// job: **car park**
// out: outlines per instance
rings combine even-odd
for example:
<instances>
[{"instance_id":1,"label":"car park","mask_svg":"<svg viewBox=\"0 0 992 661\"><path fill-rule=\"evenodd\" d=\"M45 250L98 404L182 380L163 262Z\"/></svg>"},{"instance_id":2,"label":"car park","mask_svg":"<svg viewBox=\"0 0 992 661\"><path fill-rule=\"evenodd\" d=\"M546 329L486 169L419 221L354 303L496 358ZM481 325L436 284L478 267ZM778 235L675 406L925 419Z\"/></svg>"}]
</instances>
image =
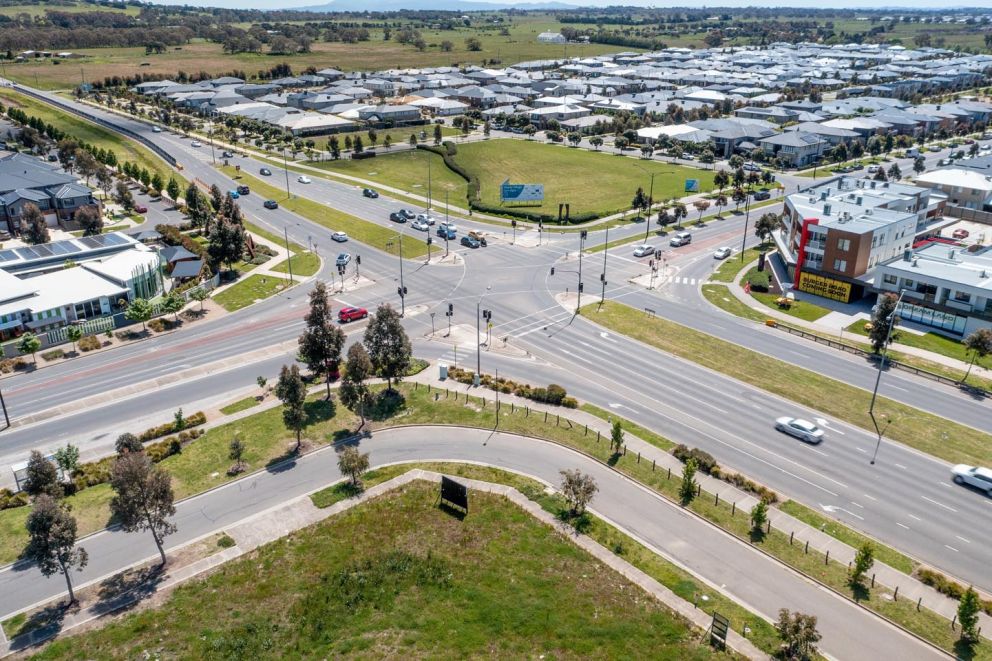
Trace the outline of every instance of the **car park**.
<instances>
[{"instance_id":1,"label":"car park","mask_svg":"<svg viewBox=\"0 0 992 661\"><path fill-rule=\"evenodd\" d=\"M305 175L301 175L297 178L297 182L304 184L309 184L313 181L310 178Z\"/></svg>"},{"instance_id":2,"label":"car park","mask_svg":"<svg viewBox=\"0 0 992 661\"><path fill-rule=\"evenodd\" d=\"M960 485L967 485L983 491L992 497L992 469L967 465L963 464L953 466L952 471L953 481Z\"/></svg>"},{"instance_id":3,"label":"car park","mask_svg":"<svg viewBox=\"0 0 992 661\"><path fill-rule=\"evenodd\" d=\"M350 262L352 258L349 253L340 253L336 259L336 265L339 267L347 266Z\"/></svg>"},{"instance_id":4,"label":"car park","mask_svg":"<svg viewBox=\"0 0 992 661\"><path fill-rule=\"evenodd\" d=\"M481 244L478 240L470 236L466 235L461 238L460 244L470 248L475 249L479 248Z\"/></svg>"},{"instance_id":5,"label":"car park","mask_svg":"<svg viewBox=\"0 0 992 661\"><path fill-rule=\"evenodd\" d=\"M753 195L753 199L757 201L763 200L767 200L771 198L771 193L766 190L758 190Z\"/></svg>"},{"instance_id":6,"label":"car park","mask_svg":"<svg viewBox=\"0 0 992 661\"><path fill-rule=\"evenodd\" d=\"M267 209L276 209L278 208L278 204L275 200L269 199L263 203L263 206Z\"/></svg>"},{"instance_id":7,"label":"car park","mask_svg":"<svg viewBox=\"0 0 992 661\"><path fill-rule=\"evenodd\" d=\"M332 233L331 239L335 241L343 243L348 241L349 239L348 235L344 232L339 231Z\"/></svg>"},{"instance_id":8,"label":"car park","mask_svg":"<svg viewBox=\"0 0 992 661\"><path fill-rule=\"evenodd\" d=\"M368 198L375 199L379 197L378 192L373 189L368 188L364 188L362 192L364 196Z\"/></svg>"},{"instance_id":9,"label":"car park","mask_svg":"<svg viewBox=\"0 0 992 661\"><path fill-rule=\"evenodd\" d=\"M249 186L245 185L240 185L237 187L237 191L241 196L250 194L250 190Z\"/></svg>"},{"instance_id":10,"label":"car park","mask_svg":"<svg viewBox=\"0 0 992 661\"><path fill-rule=\"evenodd\" d=\"M389 215L389 220L393 222L401 223L405 223L407 219L402 213L398 212L391 212Z\"/></svg>"},{"instance_id":11,"label":"car park","mask_svg":"<svg viewBox=\"0 0 992 661\"><path fill-rule=\"evenodd\" d=\"M634 257L642 257L652 255L654 254L655 250L654 246L649 244L643 244L635 246L633 253Z\"/></svg>"},{"instance_id":12,"label":"car park","mask_svg":"<svg viewBox=\"0 0 992 661\"><path fill-rule=\"evenodd\" d=\"M429 231L430 225L425 221L419 219L412 222L411 226L414 230L421 231Z\"/></svg>"},{"instance_id":13,"label":"car park","mask_svg":"<svg viewBox=\"0 0 992 661\"><path fill-rule=\"evenodd\" d=\"M340 323L346 323L360 319L364 319L368 317L368 313L367 309L358 307L344 307L339 310L338 319Z\"/></svg>"},{"instance_id":14,"label":"car park","mask_svg":"<svg viewBox=\"0 0 992 661\"><path fill-rule=\"evenodd\" d=\"M195 148L197 148L201 146L201 144L199 141L195 140L194 139L191 143L191 146Z\"/></svg>"},{"instance_id":15,"label":"car park","mask_svg":"<svg viewBox=\"0 0 992 661\"><path fill-rule=\"evenodd\" d=\"M690 232L678 232L669 240L669 245L675 247L679 247L690 244L692 238Z\"/></svg>"},{"instance_id":16,"label":"car park","mask_svg":"<svg viewBox=\"0 0 992 661\"><path fill-rule=\"evenodd\" d=\"M714 258L720 260L728 258L732 253L732 249L729 247L719 247L714 253Z\"/></svg>"},{"instance_id":17,"label":"car park","mask_svg":"<svg viewBox=\"0 0 992 661\"><path fill-rule=\"evenodd\" d=\"M272 174L271 170L267 168L263 167L264 168L260 168L259 173L264 176L271 176Z\"/></svg>"},{"instance_id":18,"label":"car park","mask_svg":"<svg viewBox=\"0 0 992 661\"><path fill-rule=\"evenodd\" d=\"M815 444L822 442L824 435L823 430L811 422L801 419L789 417L781 417L776 420L775 426L778 431L788 434L805 442Z\"/></svg>"}]
</instances>

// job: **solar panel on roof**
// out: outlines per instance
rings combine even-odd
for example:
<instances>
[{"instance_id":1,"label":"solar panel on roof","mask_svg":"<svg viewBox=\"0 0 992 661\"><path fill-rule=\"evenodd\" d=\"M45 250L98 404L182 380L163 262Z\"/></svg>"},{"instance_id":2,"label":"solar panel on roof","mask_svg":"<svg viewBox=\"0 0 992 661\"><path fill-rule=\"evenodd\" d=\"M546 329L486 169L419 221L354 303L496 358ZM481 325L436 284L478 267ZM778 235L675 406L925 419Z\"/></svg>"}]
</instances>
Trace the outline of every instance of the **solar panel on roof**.
<instances>
[{"instance_id":1,"label":"solar panel on roof","mask_svg":"<svg viewBox=\"0 0 992 661\"><path fill-rule=\"evenodd\" d=\"M60 243L65 249L66 254L76 253L81 251L80 247L69 241L65 241Z\"/></svg>"},{"instance_id":2,"label":"solar panel on roof","mask_svg":"<svg viewBox=\"0 0 992 661\"><path fill-rule=\"evenodd\" d=\"M33 250L41 257L48 257L54 254L48 245L41 244L33 247Z\"/></svg>"},{"instance_id":3,"label":"solar panel on roof","mask_svg":"<svg viewBox=\"0 0 992 661\"><path fill-rule=\"evenodd\" d=\"M110 234L103 235L107 245L113 246L120 245L124 245L128 243L127 239L123 236L119 234L114 233Z\"/></svg>"},{"instance_id":4,"label":"solar panel on roof","mask_svg":"<svg viewBox=\"0 0 992 661\"><path fill-rule=\"evenodd\" d=\"M97 237L90 236L92 237L83 237L77 240L87 248L94 249L100 247L99 243L96 239Z\"/></svg>"},{"instance_id":5,"label":"solar panel on roof","mask_svg":"<svg viewBox=\"0 0 992 661\"><path fill-rule=\"evenodd\" d=\"M60 255L67 254L68 250L63 242L54 242L47 245L53 254Z\"/></svg>"},{"instance_id":6,"label":"solar panel on roof","mask_svg":"<svg viewBox=\"0 0 992 661\"><path fill-rule=\"evenodd\" d=\"M23 259L28 260L35 259L39 256L32 248L26 247L15 249L15 252Z\"/></svg>"},{"instance_id":7,"label":"solar panel on roof","mask_svg":"<svg viewBox=\"0 0 992 661\"><path fill-rule=\"evenodd\" d=\"M0 253L0 262L11 261L17 259L16 253L12 250L2 250Z\"/></svg>"}]
</instances>

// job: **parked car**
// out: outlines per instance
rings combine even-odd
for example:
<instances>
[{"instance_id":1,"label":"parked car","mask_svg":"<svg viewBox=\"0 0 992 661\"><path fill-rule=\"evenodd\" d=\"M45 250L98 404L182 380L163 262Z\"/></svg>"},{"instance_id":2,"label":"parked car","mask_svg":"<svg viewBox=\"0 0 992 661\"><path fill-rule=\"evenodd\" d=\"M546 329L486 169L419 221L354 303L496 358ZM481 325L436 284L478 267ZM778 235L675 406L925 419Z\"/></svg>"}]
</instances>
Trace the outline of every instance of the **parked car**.
<instances>
[{"instance_id":1,"label":"parked car","mask_svg":"<svg viewBox=\"0 0 992 661\"><path fill-rule=\"evenodd\" d=\"M162 129L161 128L157 126L153 126L151 130L152 130L153 133L161 133L162 131Z\"/></svg>"},{"instance_id":2,"label":"parked car","mask_svg":"<svg viewBox=\"0 0 992 661\"><path fill-rule=\"evenodd\" d=\"M432 227L436 222L433 217L426 213L417 214L416 218L425 222Z\"/></svg>"},{"instance_id":3,"label":"parked car","mask_svg":"<svg viewBox=\"0 0 992 661\"><path fill-rule=\"evenodd\" d=\"M264 168L260 168L260 174L264 176L271 176L272 174L271 170L267 168L263 167Z\"/></svg>"},{"instance_id":4,"label":"parked car","mask_svg":"<svg viewBox=\"0 0 992 661\"><path fill-rule=\"evenodd\" d=\"M472 230L467 233L467 236L479 242L482 247L486 247L488 245L484 232Z\"/></svg>"},{"instance_id":5,"label":"parked car","mask_svg":"<svg viewBox=\"0 0 992 661\"><path fill-rule=\"evenodd\" d=\"M938 166L948 166L952 164L952 160L949 158L943 158L938 161Z\"/></svg>"},{"instance_id":6,"label":"parked car","mask_svg":"<svg viewBox=\"0 0 992 661\"><path fill-rule=\"evenodd\" d=\"M196 140L194 140L191 142L191 146L195 148L202 146L200 142Z\"/></svg>"},{"instance_id":7,"label":"parked car","mask_svg":"<svg viewBox=\"0 0 992 661\"><path fill-rule=\"evenodd\" d=\"M752 162L748 162L743 165L743 169L746 171L755 172L761 172L761 167L757 165Z\"/></svg>"},{"instance_id":8,"label":"parked car","mask_svg":"<svg viewBox=\"0 0 992 661\"><path fill-rule=\"evenodd\" d=\"M937 145L930 145L926 150L932 152L937 152L941 151L941 147ZM918 156L919 154L918 149L916 154L912 154L907 151L907 155L913 157Z\"/></svg>"},{"instance_id":9,"label":"parked car","mask_svg":"<svg viewBox=\"0 0 992 661\"><path fill-rule=\"evenodd\" d=\"M364 188L362 192L364 196L368 198L375 199L379 197L379 194L373 189L368 188Z\"/></svg>"},{"instance_id":10,"label":"parked car","mask_svg":"<svg viewBox=\"0 0 992 661\"><path fill-rule=\"evenodd\" d=\"M652 255L654 254L655 250L654 246L649 244L643 244L635 246L633 253L634 257L642 257Z\"/></svg>"},{"instance_id":11,"label":"parked car","mask_svg":"<svg viewBox=\"0 0 992 661\"><path fill-rule=\"evenodd\" d=\"M714 258L720 260L728 258L732 253L732 249L729 247L719 247L714 253Z\"/></svg>"},{"instance_id":12,"label":"parked car","mask_svg":"<svg viewBox=\"0 0 992 661\"><path fill-rule=\"evenodd\" d=\"M871 164L873 165L868 166L867 171L870 175L876 173L880 170L880 166L876 164Z\"/></svg>"},{"instance_id":13,"label":"parked car","mask_svg":"<svg viewBox=\"0 0 992 661\"><path fill-rule=\"evenodd\" d=\"M411 226L414 230L421 231L425 231L423 232L429 231L430 225L425 221L419 219L412 222Z\"/></svg>"},{"instance_id":14,"label":"parked car","mask_svg":"<svg viewBox=\"0 0 992 661\"><path fill-rule=\"evenodd\" d=\"M352 258L349 253L340 253L336 259L336 264L338 267L347 266L350 262Z\"/></svg>"},{"instance_id":15,"label":"parked car","mask_svg":"<svg viewBox=\"0 0 992 661\"><path fill-rule=\"evenodd\" d=\"M959 464L952 468L953 481L960 485L967 485L984 491L990 496L992 496L992 470L987 468L971 466L963 464Z\"/></svg>"},{"instance_id":16,"label":"parked car","mask_svg":"<svg viewBox=\"0 0 992 661\"><path fill-rule=\"evenodd\" d=\"M818 444L823 441L824 434L823 430L807 420L789 417L781 417L776 420L775 426L777 430L790 435L808 443Z\"/></svg>"},{"instance_id":17,"label":"parked car","mask_svg":"<svg viewBox=\"0 0 992 661\"><path fill-rule=\"evenodd\" d=\"M309 184L313 181L307 176L305 175L301 175L297 178L297 182L301 183L302 184Z\"/></svg>"},{"instance_id":18,"label":"parked car","mask_svg":"<svg viewBox=\"0 0 992 661\"><path fill-rule=\"evenodd\" d=\"M670 240L669 245L675 247L679 247L690 244L692 238L690 232L677 232Z\"/></svg>"},{"instance_id":19,"label":"parked car","mask_svg":"<svg viewBox=\"0 0 992 661\"><path fill-rule=\"evenodd\" d=\"M345 323L360 319L364 319L368 317L368 313L367 309L358 307L345 307L340 309L338 315L338 319L340 323Z\"/></svg>"},{"instance_id":20,"label":"parked car","mask_svg":"<svg viewBox=\"0 0 992 661\"><path fill-rule=\"evenodd\" d=\"M262 205L267 209L278 209L278 204L275 200L271 199L267 199Z\"/></svg>"},{"instance_id":21,"label":"parked car","mask_svg":"<svg viewBox=\"0 0 992 661\"><path fill-rule=\"evenodd\" d=\"M968 230L960 228L953 231L952 236L955 239L963 239L967 238L970 234Z\"/></svg>"},{"instance_id":22,"label":"parked car","mask_svg":"<svg viewBox=\"0 0 992 661\"><path fill-rule=\"evenodd\" d=\"M348 235L344 232L338 231L333 233L331 237L334 241L343 243L348 241L349 239Z\"/></svg>"},{"instance_id":23,"label":"parked car","mask_svg":"<svg viewBox=\"0 0 992 661\"><path fill-rule=\"evenodd\" d=\"M767 200L771 198L771 193L766 190L758 190L753 195L753 199L757 201L762 200Z\"/></svg>"},{"instance_id":24,"label":"parked car","mask_svg":"<svg viewBox=\"0 0 992 661\"><path fill-rule=\"evenodd\" d=\"M240 185L237 187L237 191L241 196L250 194L250 190L249 186L245 185Z\"/></svg>"},{"instance_id":25,"label":"parked car","mask_svg":"<svg viewBox=\"0 0 992 661\"><path fill-rule=\"evenodd\" d=\"M475 249L479 248L481 244L478 240L470 236L467 235L462 237L460 244L470 248Z\"/></svg>"},{"instance_id":26,"label":"parked car","mask_svg":"<svg viewBox=\"0 0 992 661\"><path fill-rule=\"evenodd\" d=\"M389 215L389 220L393 222L402 223L406 223L406 216L399 212L391 212Z\"/></svg>"},{"instance_id":27,"label":"parked car","mask_svg":"<svg viewBox=\"0 0 992 661\"><path fill-rule=\"evenodd\" d=\"M146 213L149 211L148 210L147 206L139 204L134 205L134 211L138 213Z\"/></svg>"}]
</instances>

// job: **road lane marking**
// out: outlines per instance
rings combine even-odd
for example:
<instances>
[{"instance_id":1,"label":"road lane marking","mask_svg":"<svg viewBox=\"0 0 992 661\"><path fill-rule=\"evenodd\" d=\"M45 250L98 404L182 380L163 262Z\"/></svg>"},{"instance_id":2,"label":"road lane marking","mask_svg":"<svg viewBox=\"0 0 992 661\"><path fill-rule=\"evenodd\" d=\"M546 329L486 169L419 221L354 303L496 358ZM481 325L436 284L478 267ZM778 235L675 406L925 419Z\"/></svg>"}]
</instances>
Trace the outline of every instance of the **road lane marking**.
<instances>
[{"instance_id":1,"label":"road lane marking","mask_svg":"<svg viewBox=\"0 0 992 661\"><path fill-rule=\"evenodd\" d=\"M869 499L873 501L877 501L878 500L874 497L868 494L863 494L864 497Z\"/></svg>"},{"instance_id":2,"label":"road lane marking","mask_svg":"<svg viewBox=\"0 0 992 661\"><path fill-rule=\"evenodd\" d=\"M955 535L956 538L964 542L969 544L971 543L970 540L964 538L958 535Z\"/></svg>"},{"instance_id":3,"label":"road lane marking","mask_svg":"<svg viewBox=\"0 0 992 661\"><path fill-rule=\"evenodd\" d=\"M896 463L895 466L903 470L907 470L906 466Z\"/></svg>"},{"instance_id":4,"label":"road lane marking","mask_svg":"<svg viewBox=\"0 0 992 661\"><path fill-rule=\"evenodd\" d=\"M859 507L859 508L864 509L864 507L860 504L854 501L850 501L852 505Z\"/></svg>"},{"instance_id":5,"label":"road lane marking","mask_svg":"<svg viewBox=\"0 0 992 661\"><path fill-rule=\"evenodd\" d=\"M945 544L944 546L948 549L955 552L959 552L958 549L955 548Z\"/></svg>"},{"instance_id":6,"label":"road lane marking","mask_svg":"<svg viewBox=\"0 0 992 661\"><path fill-rule=\"evenodd\" d=\"M918 521L922 521L923 520L914 515L910 514L907 515Z\"/></svg>"},{"instance_id":7,"label":"road lane marking","mask_svg":"<svg viewBox=\"0 0 992 661\"><path fill-rule=\"evenodd\" d=\"M957 513L957 510L951 507L929 498L925 496L921 496L921 498L950 511Z\"/></svg>"},{"instance_id":8,"label":"road lane marking","mask_svg":"<svg viewBox=\"0 0 992 661\"><path fill-rule=\"evenodd\" d=\"M902 523L896 522L898 526L899 526L907 530L910 530L910 528Z\"/></svg>"}]
</instances>

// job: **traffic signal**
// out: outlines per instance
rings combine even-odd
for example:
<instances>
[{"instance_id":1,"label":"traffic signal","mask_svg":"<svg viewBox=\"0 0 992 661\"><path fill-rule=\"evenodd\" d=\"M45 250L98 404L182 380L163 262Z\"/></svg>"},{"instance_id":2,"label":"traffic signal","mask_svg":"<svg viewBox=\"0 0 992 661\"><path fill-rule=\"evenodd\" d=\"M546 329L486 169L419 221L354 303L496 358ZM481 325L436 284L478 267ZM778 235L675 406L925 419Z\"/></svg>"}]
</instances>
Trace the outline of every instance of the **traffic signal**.
<instances>
[{"instance_id":1,"label":"traffic signal","mask_svg":"<svg viewBox=\"0 0 992 661\"><path fill-rule=\"evenodd\" d=\"M550 275L553 276L555 275L555 268L553 265L550 270Z\"/></svg>"},{"instance_id":2,"label":"traffic signal","mask_svg":"<svg viewBox=\"0 0 992 661\"><path fill-rule=\"evenodd\" d=\"M515 220L511 220L511 226L512 228L516 228L517 226L517 221Z\"/></svg>"},{"instance_id":3,"label":"traffic signal","mask_svg":"<svg viewBox=\"0 0 992 661\"><path fill-rule=\"evenodd\" d=\"M656 259L660 259L662 255L662 250L660 249L656 249L655 252L655 257Z\"/></svg>"},{"instance_id":4,"label":"traffic signal","mask_svg":"<svg viewBox=\"0 0 992 661\"><path fill-rule=\"evenodd\" d=\"M601 273L600 276L600 281L605 284L605 273Z\"/></svg>"},{"instance_id":5,"label":"traffic signal","mask_svg":"<svg viewBox=\"0 0 992 661\"><path fill-rule=\"evenodd\" d=\"M653 259L649 260L649 267L653 269L655 263Z\"/></svg>"},{"instance_id":6,"label":"traffic signal","mask_svg":"<svg viewBox=\"0 0 992 661\"><path fill-rule=\"evenodd\" d=\"M450 303L448 305L448 310L447 314L450 316L451 315L453 315L453 305L454 304Z\"/></svg>"},{"instance_id":7,"label":"traffic signal","mask_svg":"<svg viewBox=\"0 0 992 661\"><path fill-rule=\"evenodd\" d=\"M578 292L581 293L584 291L584 286L582 282L580 282L578 286Z\"/></svg>"},{"instance_id":8,"label":"traffic signal","mask_svg":"<svg viewBox=\"0 0 992 661\"><path fill-rule=\"evenodd\" d=\"M432 245L433 241L432 237L428 235L426 241L428 246Z\"/></svg>"},{"instance_id":9,"label":"traffic signal","mask_svg":"<svg viewBox=\"0 0 992 661\"><path fill-rule=\"evenodd\" d=\"M580 238L581 240L585 240L587 237L587 230L581 230L580 233Z\"/></svg>"},{"instance_id":10,"label":"traffic signal","mask_svg":"<svg viewBox=\"0 0 992 661\"><path fill-rule=\"evenodd\" d=\"M397 290L398 294L402 299L407 293L407 289L404 285L403 287L398 287Z\"/></svg>"},{"instance_id":11,"label":"traffic signal","mask_svg":"<svg viewBox=\"0 0 992 661\"><path fill-rule=\"evenodd\" d=\"M358 255L356 257L356 264L359 265L361 264L361 257L362 256Z\"/></svg>"}]
</instances>

